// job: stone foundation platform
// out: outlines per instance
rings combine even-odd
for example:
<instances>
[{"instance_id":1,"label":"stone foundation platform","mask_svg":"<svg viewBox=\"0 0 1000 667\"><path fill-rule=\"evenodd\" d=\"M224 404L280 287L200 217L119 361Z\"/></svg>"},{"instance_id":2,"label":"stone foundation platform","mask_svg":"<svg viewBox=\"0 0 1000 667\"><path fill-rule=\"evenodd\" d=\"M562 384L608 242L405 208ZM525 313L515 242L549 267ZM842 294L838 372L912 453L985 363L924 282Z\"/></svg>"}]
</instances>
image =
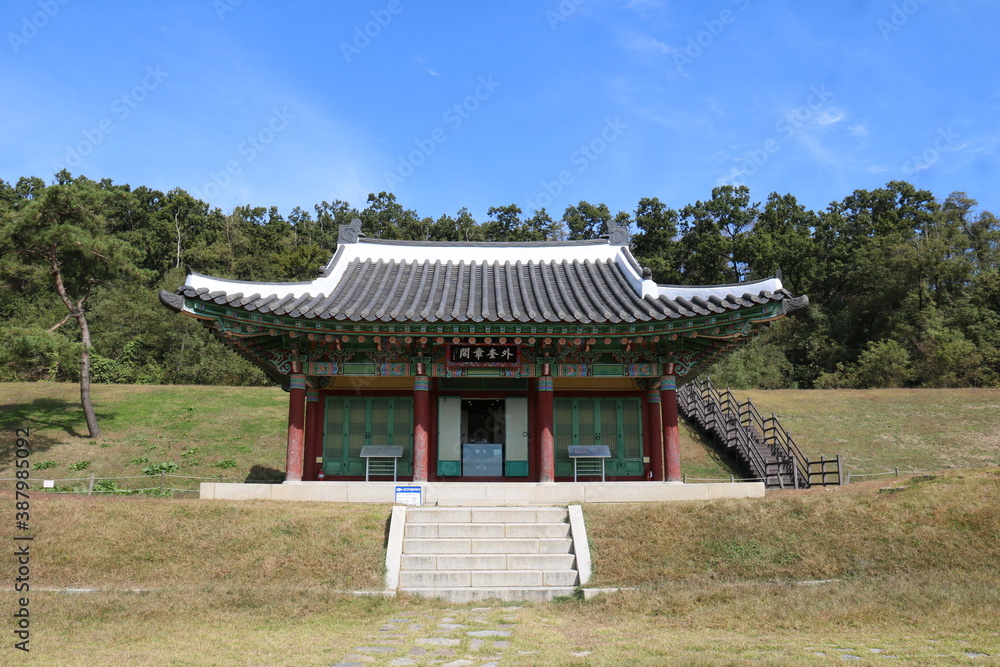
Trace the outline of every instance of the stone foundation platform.
<instances>
[{"instance_id":1,"label":"stone foundation platform","mask_svg":"<svg viewBox=\"0 0 1000 667\"><path fill-rule=\"evenodd\" d=\"M507 483L428 482L417 484L412 482L352 481L338 482L325 481L321 482L289 482L278 484L204 483L200 484L200 498L204 500L267 500L394 504L396 486L421 486L424 506L455 506L476 507L551 505L564 505L579 503L656 502L757 498L765 497L765 485L761 482L694 484L647 482Z\"/></svg>"}]
</instances>

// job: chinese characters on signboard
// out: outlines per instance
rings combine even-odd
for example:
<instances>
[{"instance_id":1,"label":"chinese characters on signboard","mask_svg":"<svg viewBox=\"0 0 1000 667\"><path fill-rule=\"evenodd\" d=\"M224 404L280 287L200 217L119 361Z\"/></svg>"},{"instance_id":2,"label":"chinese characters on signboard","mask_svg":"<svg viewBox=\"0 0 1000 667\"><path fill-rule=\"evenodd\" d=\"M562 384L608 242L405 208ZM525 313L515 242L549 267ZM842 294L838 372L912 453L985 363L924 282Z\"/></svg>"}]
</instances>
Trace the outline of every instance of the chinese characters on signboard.
<instances>
[{"instance_id":1,"label":"chinese characters on signboard","mask_svg":"<svg viewBox=\"0 0 1000 667\"><path fill-rule=\"evenodd\" d=\"M519 353L517 345L492 344L455 344L449 346L448 355L448 363L455 365L509 366L516 366L519 362Z\"/></svg>"}]
</instances>

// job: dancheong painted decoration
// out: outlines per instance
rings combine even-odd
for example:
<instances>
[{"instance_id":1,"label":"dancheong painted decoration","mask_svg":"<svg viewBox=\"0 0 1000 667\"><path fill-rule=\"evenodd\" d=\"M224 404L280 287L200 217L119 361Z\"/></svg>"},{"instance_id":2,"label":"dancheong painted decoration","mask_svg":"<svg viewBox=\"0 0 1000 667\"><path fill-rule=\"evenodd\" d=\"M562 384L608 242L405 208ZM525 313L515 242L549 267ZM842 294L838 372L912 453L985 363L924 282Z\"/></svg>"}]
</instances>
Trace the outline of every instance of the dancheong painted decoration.
<instances>
[{"instance_id":1,"label":"dancheong painted decoration","mask_svg":"<svg viewBox=\"0 0 1000 667\"><path fill-rule=\"evenodd\" d=\"M364 479L363 447L403 446L396 464L401 480L551 481L573 478L570 447L606 446L611 454L604 461L608 480L679 480L676 387L749 338L760 326L808 304L806 296L792 297L777 278L731 285L677 286L656 284L629 251L627 231L612 224L610 237L597 240L512 243L474 243L390 241L364 237L358 220L341 228L337 251L314 281L285 283L243 282L190 273L176 293L160 292L163 305L200 321L227 346L252 362L290 393L286 481Z\"/></svg>"}]
</instances>

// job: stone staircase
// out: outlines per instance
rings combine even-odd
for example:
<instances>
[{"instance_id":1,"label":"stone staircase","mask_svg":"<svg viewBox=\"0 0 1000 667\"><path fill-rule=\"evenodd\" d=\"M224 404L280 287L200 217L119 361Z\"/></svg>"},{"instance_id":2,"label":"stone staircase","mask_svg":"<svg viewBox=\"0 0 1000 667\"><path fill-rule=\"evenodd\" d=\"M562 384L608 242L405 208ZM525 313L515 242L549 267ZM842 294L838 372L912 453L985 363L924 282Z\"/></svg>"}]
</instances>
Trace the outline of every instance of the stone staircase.
<instances>
[{"instance_id":1,"label":"stone staircase","mask_svg":"<svg viewBox=\"0 0 1000 667\"><path fill-rule=\"evenodd\" d=\"M568 510L564 507L428 507L406 509L398 576L398 590L415 595L444 598L456 604L491 598L507 601L530 600L550 600L554 597L572 594L581 579ZM585 558L585 575L589 576L589 550ZM582 533L582 514L578 514L580 529Z\"/></svg>"}]
</instances>

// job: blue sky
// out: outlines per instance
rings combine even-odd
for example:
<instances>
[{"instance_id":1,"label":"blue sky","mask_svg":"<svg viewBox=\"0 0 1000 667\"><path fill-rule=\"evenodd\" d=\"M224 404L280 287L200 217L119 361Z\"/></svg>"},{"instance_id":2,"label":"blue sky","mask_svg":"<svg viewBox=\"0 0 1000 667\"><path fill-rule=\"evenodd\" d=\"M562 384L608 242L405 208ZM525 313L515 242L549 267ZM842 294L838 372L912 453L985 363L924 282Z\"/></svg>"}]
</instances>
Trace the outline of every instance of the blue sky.
<instances>
[{"instance_id":1,"label":"blue sky","mask_svg":"<svg viewBox=\"0 0 1000 667\"><path fill-rule=\"evenodd\" d=\"M773 191L793 194L808 208L820 209L854 191L901 178L942 197L962 189L988 210L1000 211L997 156L1000 139L1000 3L985 0L803 1L514 0L490 3L445 1L191 0L152 3L69 0L8 0L0 10L0 88L7 97L0 111L0 177L10 182L29 174L49 180L64 165L73 173L165 190L181 187L228 212L236 205L277 205L282 213L339 198L363 209L368 192L392 191L403 205L433 218L466 207L481 221L489 207L516 203L527 212L544 205L555 218L580 199L631 212L641 197L658 197L674 208L709 197L713 187L727 183L747 184L757 202Z\"/></svg>"}]
</instances>

